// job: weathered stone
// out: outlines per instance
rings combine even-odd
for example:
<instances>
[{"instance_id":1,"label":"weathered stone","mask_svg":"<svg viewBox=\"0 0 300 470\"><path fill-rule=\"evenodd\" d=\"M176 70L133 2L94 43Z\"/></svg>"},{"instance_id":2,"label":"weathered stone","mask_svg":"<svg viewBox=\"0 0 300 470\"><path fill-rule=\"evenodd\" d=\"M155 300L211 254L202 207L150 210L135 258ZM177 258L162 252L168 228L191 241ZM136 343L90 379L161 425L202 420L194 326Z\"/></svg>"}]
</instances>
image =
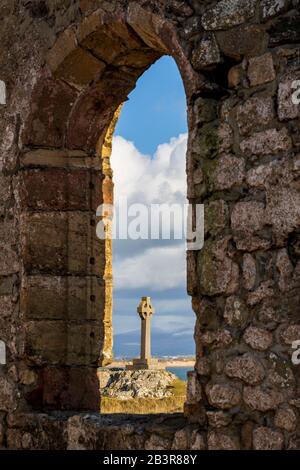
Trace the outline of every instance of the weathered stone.
<instances>
[{"instance_id":1,"label":"weathered stone","mask_svg":"<svg viewBox=\"0 0 300 470\"><path fill-rule=\"evenodd\" d=\"M217 117L217 109L218 103L216 100L208 99L204 99L200 97L196 99L193 109L193 122L196 124L200 124L209 122L215 120Z\"/></svg>"},{"instance_id":2,"label":"weathered stone","mask_svg":"<svg viewBox=\"0 0 300 470\"><path fill-rule=\"evenodd\" d=\"M251 408L249 409L257 410L263 412L276 409L284 401L284 397L282 393L276 391L271 389L269 390L265 390L259 386L253 387L245 386L243 394L243 399L246 404Z\"/></svg>"},{"instance_id":3,"label":"weathered stone","mask_svg":"<svg viewBox=\"0 0 300 470\"><path fill-rule=\"evenodd\" d=\"M274 424L279 428L283 429L289 432L291 432L295 431L297 424L297 416L296 414L292 408L279 408L276 412L274 420Z\"/></svg>"},{"instance_id":4,"label":"weathered stone","mask_svg":"<svg viewBox=\"0 0 300 470\"><path fill-rule=\"evenodd\" d=\"M36 320L59 320L100 320L102 311L104 310L105 294L104 282L100 279L90 276L85 277L73 276L59 277L46 275L44 276L28 276L23 278L21 296L21 306L22 312L27 319Z\"/></svg>"},{"instance_id":5,"label":"weathered stone","mask_svg":"<svg viewBox=\"0 0 300 470\"><path fill-rule=\"evenodd\" d=\"M284 440L283 436L281 432L275 431L269 428L261 426L257 428L253 431L253 446L254 450L280 450L283 448Z\"/></svg>"},{"instance_id":6,"label":"weathered stone","mask_svg":"<svg viewBox=\"0 0 300 470\"><path fill-rule=\"evenodd\" d=\"M243 300L238 297L234 296L229 296L226 300L224 315L224 319L227 324L231 326L242 327L246 323L248 316L248 311L246 306Z\"/></svg>"},{"instance_id":7,"label":"weathered stone","mask_svg":"<svg viewBox=\"0 0 300 470\"><path fill-rule=\"evenodd\" d=\"M209 376L211 372L210 367L210 362L208 358L203 357L196 360L196 369L199 375L205 376Z\"/></svg>"},{"instance_id":8,"label":"weathered stone","mask_svg":"<svg viewBox=\"0 0 300 470\"><path fill-rule=\"evenodd\" d=\"M231 88L236 88L241 84L243 76L243 71L241 66L235 66L231 67L228 73L228 87Z\"/></svg>"},{"instance_id":9,"label":"weathered stone","mask_svg":"<svg viewBox=\"0 0 300 470\"><path fill-rule=\"evenodd\" d=\"M265 281L260 284L257 289L250 293L249 294L247 299L247 303L252 306L257 304L263 300L266 299L271 298L274 296L273 283L272 281Z\"/></svg>"},{"instance_id":10,"label":"weathered stone","mask_svg":"<svg viewBox=\"0 0 300 470\"><path fill-rule=\"evenodd\" d=\"M195 155L196 160L207 159L211 160L215 158L218 154L219 150L219 142L218 129L214 123L210 124L207 124L201 128L200 135L195 143L194 141L193 151Z\"/></svg>"},{"instance_id":11,"label":"weathered stone","mask_svg":"<svg viewBox=\"0 0 300 470\"><path fill-rule=\"evenodd\" d=\"M263 0L260 2L261 14L263 19L266 20L275 16L285 10L289 3L289 0Z\"/></svg>"},{"instance_id":12,"label":"weathered stone","mask_svg":"<svg viewBox=\"0 0 300 470\"><path fill-rule=\"evenodd\" d=\"M294 10L288 15L280 17L273 23L269 29L270 41L269 43L271 47L276 47L280 45L295 43L299 43L300 37L300 27L299 29L300 21L300 16L297 10Z\"/></svg>"},{"instance_id":13,"label":"weathered stone","mask_svg":"<svg viewBox=\"0 0 300 470\"><path fill-rule=\"evenodd\" d=\"M193 13L193 9L184 1L177 0L173 0L170 6L170 9L176 14L180 16L187 17L192 15Z\"/></svg>"},{"instance_id":14,"label":"weathered stone","mask_svg":"<svg viewBox=\"0 0 300 470\"><path fill-rule=\"evenodd\" d=\"M264 369L262 365L258 359L251 355L247 353L243 355L232 359L228 361L225 368L225 372L229 377L233 378L237 378L242 380L248 384L256 384L262 381L265 375Z\"/></svg>"},{"instance_id":15,"label":"weathered stone","mask_svg":"<svg viewBox=\"0 0 300 470\"><path fill-rule=\"evenodd\" d=\"M214 236L221 232L226 226L228 222L229 218L229 213L227 204L222 200L217 200L215 201L211 201L205 208L205 232L210 234Z\"/></svg>"},{"instance_id":16,"label":"weathered stone","mask_svg":"<svg viewBox=\"0 0 300 470\"><path fill-rule=\"evenodd\" d=\"M104 267L104 255L101 241L97 239L94 227L90 225L90 214L82 212L62 212L60 213L36 213L24 215L22 218L21 228L23 237L23 249L24 263L27 273L36 272L48 273L51 272L57 275L71 273L87 275L92 274L102 275Z\"/></svg>"},{"instance_id":17,"label":"weathered stone","mask_svg":"<svg viewBox=\"0 0 300 470\"><path fill-rule=\"evenodd\" d=\"M246 329L246 330L243 336L244 341L253 349L261 351L263 351L270 348L272 344L273 341L272 334L266 330L257 327L251 326Z\"/></svg>"},{"instance_id":18,"label":"weathered stone","mask_svg":"<svg viewBox=\"0 0 300 470\"><path fill-rule=\"evenodd\" d=\"M217 42L213 33L207 33L202 39L199 45L193 52L192 59L192 63L195 70L200 70L205 69L214 65L220 63L221 59L219 50Z\"/></svg>"},{"instance_id":19,"label":"weathered stone","mask_svg":"<svg viewBox=\"0 0 300 470\"><path fill-rule=\"evenodd\" d=\"M194 431L193 432L191 438L191 445L190 449L193 450L206 450L206 445L203 436L196 430Z\"/></svg>"},{"instance_id":20,"label":"weathered stone","mask_svg":"<svg viewBox=\"0 0 300 470\"><path fill-rule=\"evenodd\" d=\"M227 152L232 149L233 143L233 131L231 127L228 123L222 123L218 128L218 136L219 152Z\"/></svg>"},{"instance_id":21,"label":"weathered stone","mask_svg":"<svg viewBox=\"0 0 300 470\"><path fill-rule=\"evenodd\" d=\"M244 103L238 106L237 111L237 119L239 130L241 135L247 135L260 128L265 125L269 124L275 116L274 107L273 101L271 97L263 98L265 97L255 97L249 99Z\"/></svg>"},{"instance_id":22,"label":"weathered stone","mask_svg":"<svg viewBox=\"0 0 300 470\"><path fill-rule=\"evenodd\" d=\"M206 413L209 425L210 426L216 428L227 426L231 423L232 419L232 417L228 414L222 411L209 411Z\"/></svg>"},{"instance_id":23,"label":"weathered stone","mask_svg":"<svg viewBox=\"0 0 300 470\"><path fill-rule=\"evenodd\" d=\"M232 261L226 254L228 242L228 239L222 239L215 242L206 243L206 245L199 254L198 263L198 271L201 291L205 295L217 295L225 292L229 294L235 292L238 280L239 272L237 264Z\"/></svg>"},{"instance_id":24,"label":"weathered stone","mask_svg":"<svg viewBox=\"0 0 300 470\"><path fill-rule=\"evenodd\" d=\"M217 161L217 165L215 169L214 175L212 175L213 182L215 190L223 190L232 188L234 186L241 185L244 179L245 175L245 163L242 158L238 158L232 155L222 155Z\"/></svg>"},{"instance_id":25,"label":"weathered stone","mask_svg":"<svg viewBox=\"0 0 300 470\"><path fill-rule=\"evenodd\" d=\"M220 48L224 55L235 59L236 60L241 61L244 56L250 57L262 54L266 49L268 42L268 36L264 30L264 29L257 25L246 25L217 33L217 38Z\"/></svg>"},{"instance_id":26,"label":"weathered stone","mask_svg":"<svg viewBox=\"0 0 300 470\"><path fill-rule=\"evenodd\" d=\"M215 331L208 331L205 333L201 335L203 345L208 347L208 346L212 348L221 348L229 346L232 342L232 337L229 331L227 330L219 330Z\"/></svg>"},{"instance_id":27,"label":"weathered stone","mask_svg":"<svg viewBox=\"0 0 300 470\"><path fill-rule=\"evenodd\" d=\"M12 197L11 190L11 178L0 174L0 217L4 216L5 213L9 206Z\"/></svg>"},{"instance_id":28,"label":"weathered stone","mask_svg":"<svg viewBox=\"0 0 300 470\"><path fill-rule=\"evenodd\" d=\"M238 389L226 384L217 384L209 383L206 387L206 394L210 404L216 408L225 409L229 409L236 406L240 403L241 398L241 394Z\"/></svg>"},{"instance_id":29,"label":"weathered stone","mask_svg":"<svg viewBox=\"0 0 300 470\"><path fill-rule=\"evenodd\" d=\"M276 267L279 272L279 278L278 282L279 288L281 292L286 292L294 287L294 284L292 278L293 270L293 266L290 260L288 253L286 249L280 249L277 255L276 263Z\"/></svg>"},{"instance_id":30,"label":"weathered stone","mask_svg":"<svg viewBox=\"0 0 300 470\"><path fill-rule=\"evenodd\" d=\"M249 19L254 16L255 10L256 0L220 0L216 6L207 10L202 17L202 23L203 27L207 30L219 30L231 28L233 26L238 25L243 23Z\"/></svg>"},{"instance_id":31,"label":"weathered stone","mask_svg":"<svg viewBox=\"0 0 300 470\"><path fill-rule=\"evenodd\" d=\"M79 365L92 364L97 365L99 358L99 349L100 344L101 327L99 323L84 323L79 325L60 321L46 321L31 321L26 323L25 328L25 350L28 357L34 362L38 364L66 364L70 365L74 364Z\"/></svg>"},{"instance_id":32,"label":"weathered stone","mask_svg":"<svg viewBox=\"0 0 300 470\"><path fill-rule=\"evenodd\" d=\"M0 411L10 412L16 408L16 394L14 386L1 372L0 379Z\"/></svg>"},{"instance_id":33,"label":"weathered stone","mask_svg":"<svg viewBox=\"0 0 300 470\"><path fill-rule=\"evenodd\" d=\"M249 290L253 289L256 283L256 277L257 273L256 268L256 264L255 260L252 255L248 254L244 254L243 257L243 263L242 267L243 271L243 279L244 287L248 290Z\"/></svg>"},{"instance_id":34,"label":"weathered stone","mask_svg":"<svg viewBox=\"0 0 300 470\"><path fill-rule=\"evenodd\" d=\"M290 324L292 325L287 325L283 328L281 333L281 337L285 345L290 345L295 341L299 340L300 338L300 325L298 324Z\"/></svg>"},{"instance_id":35,"label":"weathered stone","mask_svg":"<svg viewBox=\"0 0 300 470\"><path fill-rule=\"evenodd\" d=\"M296 86L298 82L297 77L299 80L299 73L297 76L289 77L285 78L284 80L279 83L277 99L278 99L278 112L279 120L282 121L294 119L300 117L300 106L294 102L293 94L300 88Z\"/></svg>"},{"instance_id":36,"label":"weathered stone","mask_svg":"<svg viewBox=\"0 0 300 470\"><path fill-rule=\"evenodd\" d=\"M260 165L254 168L250 169L247 173L246 180L250 187L260 188L264 188L268 185L269 178L272 174L275 166L275 163L269 163L271 164Z\"/></svg>"},{"instance_id":37,"label":"weathered stone","mask_svg":"<svg viewBox=\"0 0 300 470\"><path fill-rule=\"evenodd\" d=\"M292 146L291 138L286 128L283 128L278 131L276 129L272 129L260 132L256 132L250 137L242 141L240 145L242 152L249 154L256 155L264 155L277 154L281 152L285 152L291 150Z\"/></svg>"},{"instance_id":38,"label":"weathered stone","mask_svg":"<svg viewBox=\"0 0 300 470\"><path fill-rule=\"evenodd\" d=\"M248 77L250 81L250 85L254 87L260 85L270 82L274 80L276 76L274 68L273 59L271 53L267 53L258 57L252 58L249 60L248 73Z\"/></svg>"},{"instance_id":39,"label":"weathered stone","mask_svg":"<svg viewBox=\"0 0 300 470\"><path fill-rule=\"evenodd\" d=\"M17 229L16 225L14 221L10 219L0 220L0 249L1 247L0 256L0 276L7 276L13 274L18 273L19 269L19 260L16 245L18 239L17 236Z\"/></svg>"},{"instance_id":40,"label":"weathered stone","mask_svg":"<svg viewBox=\"0 0 300 470\"><path fill-rule=\"evenodd\" d=\"M240 446L238 437L236 436L230 435L230 434L226 432L214 431L210 431L208 434L208 450L240 450Z\"/></svg>"},{"instance_id":41,"label":"weathered stone","mask_svg":"<svg viewBox=\"0 0 300 470\"><path fill-rule=\"evenodd\" d=\"M34 210L87 210L96 211L98 207L102 202L102 182L103 178L101 174L94 172L81 170L69 171L58 169L45 169L41 170L31 170L23 172L20 179L19 197L21 207ZM48 190L44 191L47 185Z\"/></svg>"},{"instance_id":42,"label":"weathered stone","mask_svg":"<svg viewBox=\"0 0 300 470\"><path fill-rule=\"evenodd\" d=\"M296 189L292 187L280 187L276 187L268 188L267 193L267 202L265 216L266 223L271 224L272 226L274 242L281 246L282 244L289 234L293 232L300 223L300 192Z\"/></svg>"},{"instance_id":43,"label":"weathered stone","mask_svg":"<svg viewBox=\"0 0 300 470\"><path fill-rule=\"evenodd\" d=\"M27 128L23 137L25 144L47 147L62 147L69 114L78 92L62 81L49 78L45 78L37 84L34 90L32 103L36 104L32 107Z\"/></svg>"},{"instance_id":44,"label":"weathered stone","mask_svg":"<svg viewBox=\"0 0 300 470\"><path fill-rule=\"evenodd\" d=\"M243 250L252 251L261 248L266 248L270 246L270 241L261 237L259 232L263 229L265 221L265 213L264 204L260 202L249 201L245 202L238 202L234 207L231 216L231 224L234 235L234 239L237 245L238 249Z\"/></svg>"},{"instance_id":45,"label":"weathered stone","mask_svg":"<svg viewBox=\"0 0 300 470\"><path fill-rule=\"evenodd\" d=\"M189 372L188 371L187 390L187 403L190 404L197 403L201 401L202 395L201 386L198 377L197 372L193 371Z\"/></svg>"}]
</instances>

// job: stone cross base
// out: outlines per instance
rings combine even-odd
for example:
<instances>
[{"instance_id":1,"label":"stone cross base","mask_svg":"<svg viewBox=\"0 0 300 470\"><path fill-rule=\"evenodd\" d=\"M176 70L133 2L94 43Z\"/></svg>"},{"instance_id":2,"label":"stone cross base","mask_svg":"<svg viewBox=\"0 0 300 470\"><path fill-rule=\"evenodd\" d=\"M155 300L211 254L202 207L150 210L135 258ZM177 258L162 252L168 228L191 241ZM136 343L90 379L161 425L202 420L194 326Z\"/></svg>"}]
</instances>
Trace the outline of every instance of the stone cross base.
<instances>
[{"instance_id":1,"label":"stone cross base","mask_svg":"<svg viewBox=\"0 0 300 470\"><path fill-rule=\"evenodd\" d=\"M133 360L132 364L127 365L126 368L128 370L139 370L143 369L156 370L161 370L166 368L158 361L158 359L151 358L149 359L133 359Z\"/></svg>"}]
</instances>

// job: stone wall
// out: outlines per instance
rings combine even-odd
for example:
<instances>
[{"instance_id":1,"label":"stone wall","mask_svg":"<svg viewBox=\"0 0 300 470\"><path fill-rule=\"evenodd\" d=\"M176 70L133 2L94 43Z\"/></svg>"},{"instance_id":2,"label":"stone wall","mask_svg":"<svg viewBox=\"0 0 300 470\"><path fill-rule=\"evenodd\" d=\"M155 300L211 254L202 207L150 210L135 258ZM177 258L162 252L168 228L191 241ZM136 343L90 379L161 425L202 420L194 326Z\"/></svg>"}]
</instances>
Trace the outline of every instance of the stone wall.
<instances>
[{"instance_id":1,"label":"stone wall","mask_svg":"<svg viewBox=\"0 0 300 470\"><path fill-rule=\"evenodd\" d=\"M300 107L292 103L293 81L300 78L300 13L298 0L260 0L201 1L196 0L32 1L2 0L0 37L2 48L0 54L0 339L6 343L7 365L0 365L0 440L11 448L76 447L80 443L62 444L66 421L64 416L36 415L31 411L70 410L76 412L97 410L99 401L96 367L111 359L111 248L108 241L99 242L95 234L95 210L100 203L112 201L113 183L109 164L110 126L117 109L134 87L139 76L160 56L170 53L177 62L186 90L189 125L187 161L188 196L191 203L205 203L205 247L199 252L188 252L188 289L196 316L195 338L197 351L195 370L189 377L188 396L185 413L190 424L200 435L190 447L215 449L262 449L300 448L300 388L299 367L291 362L293 342L300 339L300 146L299 127ZM70 421L93 442L96 431L75 415ZM125 437L122 447L160 448L157 440L130 441ZM96 427L100 440L111 434L109 421ZM42 444L36 438L36 422L44 432ZM180 448L183 444L168 438L168 447ZM181 432L185 425L180 422L176 431ZM137 423L132 420L133 436Z\"/></svg>"}]
</instances>

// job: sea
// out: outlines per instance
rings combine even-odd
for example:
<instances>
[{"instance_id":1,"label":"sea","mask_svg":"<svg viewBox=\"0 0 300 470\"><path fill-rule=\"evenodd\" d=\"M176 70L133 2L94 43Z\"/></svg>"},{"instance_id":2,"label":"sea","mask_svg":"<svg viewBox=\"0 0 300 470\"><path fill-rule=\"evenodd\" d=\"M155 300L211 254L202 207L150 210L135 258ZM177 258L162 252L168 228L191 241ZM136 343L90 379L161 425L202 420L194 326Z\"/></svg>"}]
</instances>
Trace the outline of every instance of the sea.
<instances>
[{"instance_id":1,"label":"sea","mask_svg":"<svg viewBox=\"0 0 300 470\"><path fill-rule=\"evenodd\" d=\"M184 381L187 381L187 372L193 370L193 368L191 367L169 367L171 368L166 368L166 370L172 373L178 377L180 379Z\"/></svg>"}]
</instances>

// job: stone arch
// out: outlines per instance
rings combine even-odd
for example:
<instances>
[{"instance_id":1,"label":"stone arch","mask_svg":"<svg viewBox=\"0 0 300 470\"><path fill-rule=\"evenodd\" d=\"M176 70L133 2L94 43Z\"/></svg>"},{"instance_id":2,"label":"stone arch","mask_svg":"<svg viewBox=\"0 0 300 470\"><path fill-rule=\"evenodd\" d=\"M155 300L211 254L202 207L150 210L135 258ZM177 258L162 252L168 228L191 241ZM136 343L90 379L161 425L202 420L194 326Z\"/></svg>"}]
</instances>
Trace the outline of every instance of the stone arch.
<instances>
[{"instance_id":1,"label":"stone arch","mask_svg":"<svg viewBox=\"0 0 300 470\"><path fill-rule=\"evenodd\" d=\"M25 317L25 354L29 365L37 375L37 379L25 392L26 400L35 408L66 409L99 409L99 399L96 369L99 364L104 365L110 361L112 352L112 289L111 240L100 241L96 239L95 213L99 204L113 202L113 185L110 164L111 140L119 108L144 71L161 56L166 54L174 56L182 75L188 101L199 79L187 61L174 28L169 22L134 5L128 8L127 13L115 16L98 10L85 18L76 28L71 27L62 32L47 55L46 64L39 73L30 98L30 108L22 132L22 153L21 157L22 175L19 182L19 193L21 212L22 253L24 269L22 283L21 308ZM83 385L76 391L78 381Z\"/></svg>"}]
</instances>

